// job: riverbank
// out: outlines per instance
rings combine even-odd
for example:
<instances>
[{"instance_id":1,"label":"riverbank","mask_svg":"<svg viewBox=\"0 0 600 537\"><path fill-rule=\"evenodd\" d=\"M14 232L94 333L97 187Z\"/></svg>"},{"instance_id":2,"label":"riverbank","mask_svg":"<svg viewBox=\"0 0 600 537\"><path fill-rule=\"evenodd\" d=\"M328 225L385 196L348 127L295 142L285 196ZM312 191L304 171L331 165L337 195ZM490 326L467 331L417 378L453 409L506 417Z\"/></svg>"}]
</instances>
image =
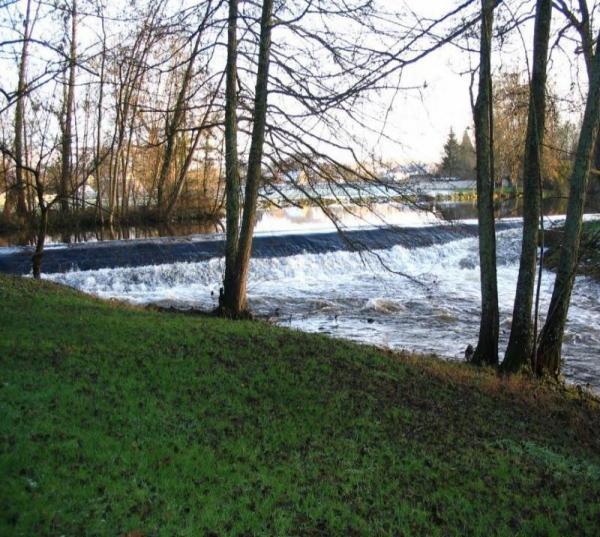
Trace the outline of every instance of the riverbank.
<instances>
[{"instance_id":1,"label":"riverbank","mask_svg":"<svg viewBox=\"0 0 600 537\"><path fill-rule=\"evenodd\" d=\"M48 227L56 231L69 231L77 228L86 229L106 225L108 218L107 212L101 220L101 215L94 206L83 209L74 209L67 213L63 213L57 207L48 212ZM127 213L114 218L115 225L136 225L165 223L157 208L140 206L128 209ZM199 207L178 209L170 217L169 222L175 222L205 220L214 216L215 210L207 203ZM33 228L37 227L37 216L33 214L23 220L18 219L14 216L8 217L0 214L0 231L6 231ZM218 215L220 210L216 209Z\"/></svg>"},{"instance_id":2,"label":"riverbank","mask_svg":"<svg viewBox=\"0 0 600 537\"><path fill-rule=\"evenodd\" d=\"M595 535L600 514L600 409L597 401L577 391L518 378L505 380L488 371L427 358L388 353L369 347L287 330L256 322L232 322L220 319L155 312L98 300L54 284L0 276L0 407L0 465L4 482L0 490L0 534L5 535L389 535Z\"/></svg>"},{"instance_id":3,"label":"riverbank","mask_svg":"<svg viewBox=\"0 0 600 537\"><path fill-rule=\"evenodd\" d=\"M583 232L581 244L581 257L577 270L577 274L591 277L600 282L600 221L589 221L583 223ZM558 229L545 232L545 240L548 247L548 250L544 258L545 266L552 270L556 270L558 266L560 255L560 247L562 242L563 228Z\"/></svg>"},{"instance_id":4,"label":"riverbank","mask_svg":"<svg viewBox=\"0 0 600 537\"><path fill-rule=\"evenodd\" d=\"M453 193L449 194L438 194L434 197L436 201L440 202L444 201L463 202L471 202L476 203L477 199L477 193L475 187L471 188L466 188L460 189ZM522 193L514 187L503 187L495 189L494 194L494 200L496 203L509 200L517 199L522 196Z\"/></svg>"},{"instance_id":5,"label":"riverbank","mask_svg":"<svg viewBox=\"0 0 600 537\"><path fill-rule=\"evenodd\" d=\"M127 239L133 233L135 237L145 238L151 236L169 236L185 232L188 228L196 233L210 233L216 231L223 215L220 209L216 212L208 207L177 211L167 222L161 220L157 210L140 207L131 209L127 214L115 219L111 227L105 219L101 221L95 208L74 211L65 215L58 210L49 211L48 236L64 237L62 242L79 242L85 240L110 240ZM24 220L19 220L0 216L0 246L25 245L35 243L39 224L37 216L33 215Z\"/></svg>"}]
</instances>

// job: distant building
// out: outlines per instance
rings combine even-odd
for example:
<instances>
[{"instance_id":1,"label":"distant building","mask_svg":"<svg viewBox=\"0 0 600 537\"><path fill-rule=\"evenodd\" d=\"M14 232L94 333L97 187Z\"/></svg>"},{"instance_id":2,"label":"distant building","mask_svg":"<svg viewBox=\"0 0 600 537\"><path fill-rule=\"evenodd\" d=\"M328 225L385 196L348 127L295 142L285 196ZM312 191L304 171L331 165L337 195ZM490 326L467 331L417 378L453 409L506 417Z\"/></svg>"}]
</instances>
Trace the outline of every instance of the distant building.
<instances>
[{"instance_id":1,"label":"distant building","mask_svg":"<svg viewBox=\"0 0 600 537\"><path fill-rule=\"evenodd\" d=\"M418 194L429 197L446 196L455 195L461 193L470 193L476 191L476 181L474 180L449 177L438 177L434 178L430 176L426 178L416 177L410 181L412 187Z\"/></svg>"},{"instance_id":2,"label":"distant building","mask_svg":"<svg viewBox=\"0 0 600 537\"><path fill-rule=\"evenodd\" d=\"M399 183L413 181L418 178L422 179L431 178L431 174L427 168L427 165L420 163L408 163L406 164L399 164L394 166L383 172L382 177L384 181Z\"/></svg>"}]
</instances>

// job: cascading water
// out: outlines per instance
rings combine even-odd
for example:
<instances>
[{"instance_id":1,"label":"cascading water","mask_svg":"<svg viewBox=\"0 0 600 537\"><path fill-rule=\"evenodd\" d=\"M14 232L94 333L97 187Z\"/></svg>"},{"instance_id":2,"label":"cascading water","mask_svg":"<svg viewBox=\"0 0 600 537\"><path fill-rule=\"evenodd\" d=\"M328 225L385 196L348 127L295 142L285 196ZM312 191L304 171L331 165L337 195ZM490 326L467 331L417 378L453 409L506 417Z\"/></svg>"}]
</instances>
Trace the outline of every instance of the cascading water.
<instances>
[{"instance_id":1,"label":"cascading water","mask_svg":"<svg viewBox=\"0 0 600 537\"><path fill-rule=\"evenodd\" d=\"M398 245L363 253L336 251L256 258L252 260L248 293L250 306L257 314L271 317L278 323L301 329L394 348L436 353L445 357L461 359L467 343L476 343L479 314L479 270L476 238L469 237L458 240L414 248ZM223 259L215 258L199 262L70 272L50 275L49 278L102 297L118 298L141 304L154 303L184 308L192 307L210 309L215 306L223 271ZM600 389L600 284L581 277L575 287L564 346L565 374L570 379ZM520 229L507 229L498 234L498 277L501 314L501 347L506 345L517 277L520 246ZM546 312L554 278L552 273L544 271L542 287L541 313Z\"/></svg>"}]
</instances>

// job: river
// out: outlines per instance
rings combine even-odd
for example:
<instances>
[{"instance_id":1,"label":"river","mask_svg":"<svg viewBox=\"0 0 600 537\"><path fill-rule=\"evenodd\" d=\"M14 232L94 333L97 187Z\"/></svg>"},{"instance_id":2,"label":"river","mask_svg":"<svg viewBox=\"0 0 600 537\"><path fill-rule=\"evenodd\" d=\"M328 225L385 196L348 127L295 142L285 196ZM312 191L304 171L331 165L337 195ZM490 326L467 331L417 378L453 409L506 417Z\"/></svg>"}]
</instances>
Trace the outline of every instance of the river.
<instances>
[{"instance_id":1,"label":"river","mask_svg":"<svg viewBox=\"0 0 600 537\"><path fill-rule=\"evenodd\" d=\"M282 325L310 332L318 332L389 348L434 353L446 358L462 360L466 345L476 343L479 317L479 276L476 229L463 208L448 204L441 207L445 212L460 216L462 220L447 223L431 212L416 211L396 204L380 204L371 212L355 207L351 214L336 207L331 208L348 231L347 241L332 233L333 226L317 208L292 208L263 211L257 228L256 257L252 260L248 292L251 310ZM48 251L48 264L56 263L57 269L46 277L101 297L122 299L138 304L153 304L209 310L215 306L223 271L222 236L212 234L173 239L155 239L136 241L68 246L57 244ZM578 278L573 295L564 346L564 372L567 379L600 390L600 284L587 278ZM501 318L501 349L507 344L518 268L521 227L519 218L501 220L498 233L498 277ZM554 277L550 271L544 271L541 289L541 313L546 313ZM56 259L74 259L69 269L52 259L52 248L56 249ZM12 249L0 254L0 265L16 252L25 255L22 250ZM118 248L127 255L118 262L111 263ZM557 225L562 219L558 216L547 220L547 226ZM393 230L381 227L384 222L396 226Z\"/></svg>"}]
</instances>

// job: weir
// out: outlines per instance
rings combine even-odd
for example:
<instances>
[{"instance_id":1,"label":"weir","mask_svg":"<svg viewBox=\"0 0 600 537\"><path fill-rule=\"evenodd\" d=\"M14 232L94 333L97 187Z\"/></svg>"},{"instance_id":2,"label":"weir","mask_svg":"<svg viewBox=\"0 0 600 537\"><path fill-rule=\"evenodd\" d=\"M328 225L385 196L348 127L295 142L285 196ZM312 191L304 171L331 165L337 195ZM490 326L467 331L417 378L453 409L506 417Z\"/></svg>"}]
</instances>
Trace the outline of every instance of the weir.
<instances>
[{"instance_id":1,"label":"weir","mask_svg":"<svg viewBox=\"0 0 600 537\"><path fill-rule=\"evenodd\" d=\"M224 256L224 241L222 236L199 235L182 238L165 238L87 243L55 246L49 246L44 253L42 269L45 274L61 273L73 270L85 271L107 268L135 267L182 262L199 262ZM256 235L253 240L253 258L285 257L305 253L315 254L340 251L360 251L386 249L398 245L411 249L445 243L464 238L477 236L477 226L473 224L448 224L420 227L395 227L391 226L365 229L351 229L340 232L274 234ZM25 275L31 272L32 247L26 247L0 255L0 272L18 275ZM521 225L514 222L499 222L496 227L499 231Z\"/></svg>"},{"instance_id":2,"label":"weir","mask_svg":"<svg viewBox=\"0 0 600 537\"><path fill-rule=\"evenodd\" d=\"M255 238L248 285L249 304L254 313L293 328L399 349L431 353L463 360L465 344L477 342L480 301L477 226L464 223L458 225L437 225L412 227L353 229L341 236L330 232L274 235L258 234ZM102 298L124 300L131 303L210 311L216 307L224 269L222 236L196 235L182 238L104 242L52 247L46 252L44 277ZM597 359L600 342L600 285L592 280L578 278L574 290L563 351L566 378L592 387L600 393L600 364ZM497 258L500 317L500 348L506 348L518 272L521 240L520 221L498 222ZM0 253L1 270L30 274L31 248ZM554 273L543 271L540 291L542 322L552 294ZM364 250L368 248L375 250L373 256Z\"/></svg>"}]
</instances>

